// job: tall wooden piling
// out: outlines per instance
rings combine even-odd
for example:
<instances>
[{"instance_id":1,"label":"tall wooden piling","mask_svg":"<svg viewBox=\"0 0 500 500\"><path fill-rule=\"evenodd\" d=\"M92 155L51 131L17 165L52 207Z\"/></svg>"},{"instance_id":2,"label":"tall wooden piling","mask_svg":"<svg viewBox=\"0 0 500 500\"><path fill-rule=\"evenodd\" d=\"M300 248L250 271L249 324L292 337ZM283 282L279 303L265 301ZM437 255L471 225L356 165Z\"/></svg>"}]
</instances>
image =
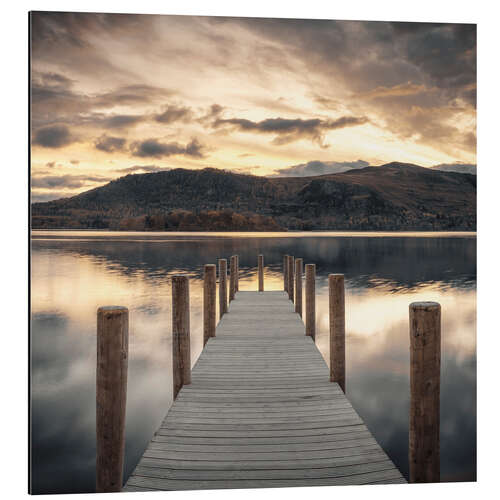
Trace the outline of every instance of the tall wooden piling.
<instances>
[{"instance_id":1,"label":"tall wooden piling","mask_svg":"<svg viewBox=\"0 0 500 500\"><path fill-rule=\"evenodd\" d=\"M261 253L259 256L258 254L258 291L263 293L264 289L264 257Z\"/></svg>"},{"instance_id":2,"label":"tall wooden piling","mask_svg":"<svg viewBox=\"0 0 500 500\"><path fill-rule=\"evenodd\" d=\"M329 287L329 311L330 349L330 382L337 382L345 394L345 295L344 274L330 274L328 279Z\"/></svg>"},{"instance_id":3,"label":"tall wooden piling","mask_svg":"<svg viewBox=\"0 0 500 500\"><path fill-rule=\"evenodd\" d=\"M238 291L239 291L239 257L240 256L236 255L236 279L235 284L236 282L235 290Z\"/></svg>"},{"instance_id":4,"label":"tall wooden piling","mask_svg":"<svg viewBox=\"0 0 500 500\"><path fill-rule=\"evenodd\" d=\"M191 384L191 366L190 343L190 320L189 297L189 281L186 276L178 275L172 276L172 347L173 369L173 395L174 401L183 385Z\"/></svg>"},{"instance_id":5,"label":"tall wooden piling","mask_svg":"<svg viewBox=\"0 0 500 500\"><path fill-rule=\"evenodd\" d=\"M118 306L99 307L97 314L97 359L96 382L96 492L118 492L122 489L125 442L125 424L128 362L128 329L129 317L127 308Z\"/></svg>"},{"instance_id":6,"label":"tall wooden piling","mask_svg":"<svg viewBox=\"0 0 500 500\"><path fill-rule=\"evenodd\" d=\"M228 310L227 297L227 259L219 259L219 321L223 316Z\"/></svg>"},{"instance_id":7,"label":"tall wooden piling","mask_svg":"<svg viewBox=\"0 0 500 500\"><path fill-rule=\"evenodd\" d=\"M288 289L287 289L289 298L293 303L294 299L294 257L289 255L288 258L288 269L287 273L288 285Z\"/></svg>"},{"instance_id":8,"label":"tall wooden piling","mask_svg":"<svg viewBox=\"0 0 500 500\"><path fill-rule=\"evenodd\" d=\"M288 293L288 255L284 255L283 260L283 271L284 287L284 291Z\"/></svg>"},{"instance_id":9,"label":"tall wooden piling","mask_svg":"<svg viewBox=\"0 0 500 500\"><path fill-rule=\"evenodd\" d=\"M299 314L302 318L302 306L303 302L302 293L302 287L303 265L303 259L298 257L295 261L295 312Z\"/></svg>"},{"instance_id":10,"label":"tall wooden piling","mask_svg":"<svg viewBox=\"0 0 500 500\"><path fill-rule=\"evenodd\" d=\"M441 306L435 302L415 302L409 305L410 337L410 390L411 388L409 427L409 470L411 483L440 482L440 371L441 349Z\"/></svg>"},{"instance_id":11,"label":"tall wooden piling","mask_svg":"<svg viewBox=\"0 0 500 500\"><path fill-rule=\"evenodd\" d=\"M316 317L315 298L315 278L316 268L315 264L306 264L305 269L305 277L306 299L306 335L311 336L315 341L315 321Z\"/></svg>"},{"instance_id":12,"label":"tall wooden piling","mask_svg":"<svg viewBox=\"0 0 500 500\"><path fill-rule=\"evenodd\" d=\"M213 264L207 264L204 268L203 308L203 346L211 337L215 337L216 325L216 266Z\"/></svg>"},{"instance_id":13,"label":"tall wooden piling","mask_svg":"<svg viewBox=\"0 0 500 500\"><path fill-rule=\"evenodd\" d=\"M237 258L234 254L230 259L230 275L229 298L229 302L231 302L235 297L236 290L237 270Z\"/></svg>"}]
</instances>

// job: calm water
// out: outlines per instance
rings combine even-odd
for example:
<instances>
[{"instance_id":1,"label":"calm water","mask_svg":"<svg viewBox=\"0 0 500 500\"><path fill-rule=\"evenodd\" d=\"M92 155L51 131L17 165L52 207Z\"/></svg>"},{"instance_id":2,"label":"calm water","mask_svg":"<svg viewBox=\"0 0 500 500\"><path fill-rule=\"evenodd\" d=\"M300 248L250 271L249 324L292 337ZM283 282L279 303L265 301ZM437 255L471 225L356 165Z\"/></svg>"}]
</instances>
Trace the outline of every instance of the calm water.
<instances>
[{"instance_id":1,"label":"calm water","mask_svg":"<svg viewBox=\"0 0 500 500\"><path fill-rule=\"evenodd\" d=\"M32 319L32 469L33 491L39 493L95 491L95 413L96 307L117 303L130 308L130 333L125 474L127 478L171 404L171 315L170 276L182 271L191 277L192 363L198 358L202 345L202 265L239 253L241 273L240 290L256 290L257 253L265 254L265 289L282 289L281 262L285 253L303 257L305 262L317 264L317 344L324 356L328 357L327 274L337 271L346 275L347 369L347 395L373 434L399 468L407 477L409 382L408 304L417 300L435 300L442 304L441 469L442 481L473 481L476 477L476 235L408 234L395 236L384 233L241 234L60 232L33 232L31 297Z\"/></svg>"}]
</instances>

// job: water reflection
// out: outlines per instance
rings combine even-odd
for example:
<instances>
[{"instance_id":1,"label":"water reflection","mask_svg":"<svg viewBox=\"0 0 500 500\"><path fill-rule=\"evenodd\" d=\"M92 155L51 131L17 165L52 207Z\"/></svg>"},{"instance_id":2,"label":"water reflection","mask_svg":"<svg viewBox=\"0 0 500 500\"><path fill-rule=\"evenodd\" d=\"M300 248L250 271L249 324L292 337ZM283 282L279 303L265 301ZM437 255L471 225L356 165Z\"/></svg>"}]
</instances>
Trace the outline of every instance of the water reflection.
<instances>
[{"instance_id":1,"label":"water reflection","mask_svg":"<svg viewBox=\"0 0 500 500\"><path fill-rule=\"evenodd\" d=\"M95 444L95 314L98 306L113 303L127 305L130 310L130 347L126 442L126 476L130 473L171 403L170 276L183 271L191 276L192 362L198 357L202 344L201 300L203 263L215 263L217 258L239 253L241 273L240 289L256 289L256 262L258 252L266 256L266 289L282 289L281 263L283 254L290 253L317 264L317 342L326 359L328 338L327 295L327 275L331 272L344 272L346 276L347 352L347 392L353 404L383 447L405 474L407 470L408 413L409 399L408 304L415 300L436 300L442 304L443 315L441 443L443 480L475 480L476 444L475 382L476 240L470 237L392 237L270 236L240 235L235 237L154 235L143 234L120 237L88 233L82 234L36 233L32 243L32 350L33 484L35 493L86 492L94 490Z\"/></svg>"}]
</instances>

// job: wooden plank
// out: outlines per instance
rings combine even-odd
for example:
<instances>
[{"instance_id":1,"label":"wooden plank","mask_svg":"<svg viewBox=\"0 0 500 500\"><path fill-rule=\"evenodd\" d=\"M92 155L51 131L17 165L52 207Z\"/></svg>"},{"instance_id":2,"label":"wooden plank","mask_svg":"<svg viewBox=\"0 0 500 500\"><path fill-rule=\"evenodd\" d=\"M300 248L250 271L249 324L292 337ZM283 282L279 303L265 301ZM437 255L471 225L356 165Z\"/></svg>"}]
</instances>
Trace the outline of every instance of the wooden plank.
<instances>
[{"instance_id":1,"label":"wooden plank","mask_svg":"<svg viewBox=\"0 0 500 500\"><path fill-rule=\"evenodd\" d=\"M209 489L358 484L384 484L406 482L371 434L338 385L329 381L329 368L314 343L313 337L305 335L305 328L286 292L238 292L216 328L216 336L209 339L192 372L192 383L183 387L126 484L124 491Z\"/></svg>"}]
</instances>

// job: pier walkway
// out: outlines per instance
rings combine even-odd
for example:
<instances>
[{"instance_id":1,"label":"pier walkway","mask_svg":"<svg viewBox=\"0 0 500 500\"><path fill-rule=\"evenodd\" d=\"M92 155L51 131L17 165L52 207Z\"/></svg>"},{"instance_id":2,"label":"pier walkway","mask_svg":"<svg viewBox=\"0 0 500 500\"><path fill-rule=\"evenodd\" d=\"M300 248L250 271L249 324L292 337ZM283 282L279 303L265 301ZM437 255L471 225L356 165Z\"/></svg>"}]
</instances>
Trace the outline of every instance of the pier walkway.
<instances>
[{"instance_id":1,"label":"pier walkway","mask_svg":"<svg viewBox=\"0 0 500 500\"><path fill-rule=\"evenodd\" d=\"M371 434L337 383L330 382L328 367L311 337L305 335L304 324L285 291L247 292L238 291L216 329L216 336L209 339L193 369L191 384L184 385L122 491L209 489L405 483L404 478Z\"/></svg>"}]
</instances>

